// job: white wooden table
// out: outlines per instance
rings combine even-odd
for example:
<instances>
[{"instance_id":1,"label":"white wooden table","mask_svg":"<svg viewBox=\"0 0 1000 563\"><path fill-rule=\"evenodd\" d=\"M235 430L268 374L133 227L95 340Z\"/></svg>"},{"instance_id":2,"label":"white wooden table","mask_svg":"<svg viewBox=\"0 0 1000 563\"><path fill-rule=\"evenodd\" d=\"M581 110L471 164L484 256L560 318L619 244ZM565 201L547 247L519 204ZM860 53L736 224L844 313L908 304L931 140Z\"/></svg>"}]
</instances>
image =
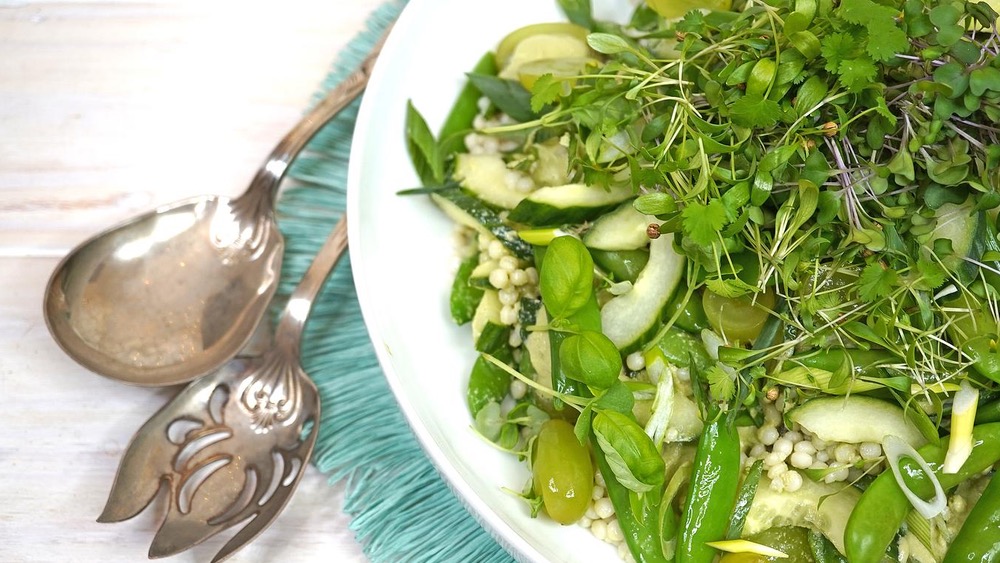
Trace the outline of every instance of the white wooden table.
<instances>
[{"instance_id":1,"label":"white wooden table","mask_svg":"<svg viewBox=\"0 0 1000 563\"><path fill-rule=\"evenodd\" d=\"M130 387L99 377L73 363L50 338L41 315L42 289L59 258L88 235L160 204L203 193L239 195L268 151L300 115L343 46L352 39L381 0L89 1L0 0L0 405L0 561L136 562L144 560L158 521L156 505L128 523L97 524L124 447L139 425L172 395L172 391ZM283 515L261 536L232 561L364 561L342 511L343 491L312 468ZM213 541L166 561L208 561L223 542Z\"/></svg>"}]
</instances>

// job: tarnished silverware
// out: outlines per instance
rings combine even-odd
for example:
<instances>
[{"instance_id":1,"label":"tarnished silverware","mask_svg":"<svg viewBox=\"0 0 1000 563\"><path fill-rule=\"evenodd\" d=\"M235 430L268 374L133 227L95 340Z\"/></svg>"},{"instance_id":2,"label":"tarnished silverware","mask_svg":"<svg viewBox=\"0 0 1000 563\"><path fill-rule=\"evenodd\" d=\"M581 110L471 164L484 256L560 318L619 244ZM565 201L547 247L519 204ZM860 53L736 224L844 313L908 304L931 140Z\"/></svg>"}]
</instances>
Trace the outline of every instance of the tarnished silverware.
<instances>
[{"instance_id":1,"label":"tarnished silverware","mask_svg":"<svg viewBox=\"0 0 1000 563\"><path fill-rule=\"evenodd\" d=\"M249 341L266 310L279 280L284 242L273 215L279 184L289 166L316 132L362 92L381 47L381 40L357 71L334 89L288 132L264 162L244 194L232 200L221 196L204 196L168 205L105 231L76 247L60 262L50 279L44 297L44 316L52 337L71 358L95 373L138 385L160 386L184 383L215 370L233 357Z\"/></svg>"},{"instance_id":2,"label":"tarnished silverware","mask_svg":"<svg viewBox=\"0 0 1000 563\"><path fill-rule=\"evenodd\" d=\"M222 561L260 534L278 515L292 495L310 459L318 432L320 405L317 390L299 363L301 337L312 303L347 245L346 218L342 218L289 298L275 331L273 345L261 358L235 358L218 371L191 383L138 430L124 455L100 522L119 522L136 516L150 504L164 485L168 493L166 515L150 546L149 557L154 558L177 554L235 525L244 524L218 552L212 561Z\"/></svg>"}]
</instances>

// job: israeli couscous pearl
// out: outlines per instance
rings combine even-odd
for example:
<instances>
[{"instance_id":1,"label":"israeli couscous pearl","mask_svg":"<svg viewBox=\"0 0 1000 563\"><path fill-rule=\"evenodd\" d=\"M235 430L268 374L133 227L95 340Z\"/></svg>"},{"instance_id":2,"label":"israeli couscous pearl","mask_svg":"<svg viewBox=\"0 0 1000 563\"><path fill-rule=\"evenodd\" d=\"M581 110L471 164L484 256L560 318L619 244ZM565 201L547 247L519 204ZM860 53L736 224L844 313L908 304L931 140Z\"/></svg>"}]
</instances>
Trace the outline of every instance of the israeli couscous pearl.
<instances>
[{"instance_id":1,"label":"israeli couscous pearl","mask_svg":"<svg viewBox=\"0 0 1000 563\"><path fill-rule=\"evenodd\" d=\"M832 469L837 469L836 471L832 471L824 477L824 482L831 483L843 481L847 479L849 475L849 468L845 466L840 462L835 461L828 466Z\"/></svg>"},{"instance_id":2,"label":"israeli couscous pearl","mask_svg":"<svg viewBox=\"0 0 1000 563\"><path fill-rule=\"evenodd\" d=\"M518 309L517 304L513 305L505 305L501 308L500 315L500 320L503 325L512 326L518 321Z\"/></svg>"},{"instance_id":3,"label":"israeli couscous pearl","mask_svg":"<svg viewBox=\"0 0 1000 563\"><path fill-rule=\"evenodd\" d=\"M516 400L520 400L526 395L527 391L527 385L522 381L518 379L514 378L511 382L510 389L510 396Z\"/></svg>"},{"instance_id":4,"label":"israeli couscous pearl","mask_svg":"<svg viewBox=\"0 0 1000 563\"><path fill-rule=\"evenodd\" d=\"M859 445L859 453L862 459L868 460L872 460L880 458L882 454L882 449L880 444L876 442L864 442Z\"/></svg>"},{"instance_id":5,"label":"israeli couscous pearl","mask_svg":"<svg viewBox=\"0 0 1000 563\"><path fill-rule=\"evenodd\" d=\"M511 306L519 301L519 292L508 284L498 291L498 298L502 305L507 305Z\"/></svg>"},{"instance_id":6,"label":"israeli couscous pearl","mask_svg":"<svg viewBox=\"0 0 1000 563\"><path fill-rule=\"evenodd\" d=\"M598 540L604 541L607 537L607 523L603 520L598 519L593 521L590 527L591 532Z\"/></svg>"},{"instance_id":7,"label":"israeli couscous pearl","mask_svg":"<svg viewBox=\"0 0 1000 563\"><path fill-rule=\"evenodd\" d=\"M620 524L617 518L611 518L607 524L607 534L606 541L613 543L623 542L624 538L624 534Z\"/></svg>"},{"instance_id":8,"label":"israeli couscous pearl","mask_svg":"<svg viewBox=\"0 0 1000 563\"><path fill-rule=\"evenodd\" d=\"M796 471L791 470L782 474L780 478L785 491L790 492L798 491L802 487L803 479L800 473Z\"/></svg>"},{"instance_id":9,"label":"israeli couscous pearl","mask_svg":"<svg viewBox=\"0 0 1000 563\"><path fill-rule=\"evenodd\" d=\"M781 474L785 473L788 469L786 464L784 462L780 462L770 466L767 473L769 479L773 481L779 478ZM765 460L765 465L767 465L767 461Z\"/></svg>"},{"instance_id":10,"label":"israeli couscous pearl","mask_svg":"<svg viewBox=\"0 0 1000 563\"><path fill-rule=\"evenodd\" d=\"M529 282L528 277L526 273L523 269L515 269L509 274L510 281L514 286L518 287L523 286Z\"/></svg>"},{"instance_id":11,"label":"israeli couscous pearl","mask_svg":"<svg viewBox=\"0 0 1000 563\"><path fill-rule=\"evenodd\" d=\"M507 271L499 268L491 270L488 278L490 285L497 289L505 289L509 284L509 275Z\"/></svg>"},{"instance_id":12,"label":"israeli couscous pearl","mask_svg":"<svg viewBox=\"0 0 1000 563\"><path fill-rule=\"evenodd\" d=\"M804 469L810 467L813 462L813 457L807 453L801 452L793 452L789 459L789 464L798 469Z\"/></svg>"},{"instance_id":13,"label":"israeli couscous pearl","mask_svg":"<svg viewBox=\"0 0 1000 563\"><path fill-rule=\"evenodd\" d=\"M626 366L629 370L634 371L640 371L646 367L645 362L644 355L640 352L633 352L626 357Z\"/></svg>"},{"instance_id":14,"label":"israeli couscous pearl","mask_svg":"<svg viewBox=\"0 0 1000 563\"><path fill-rule=\"evenodd\" d=\"M757 437L761 444L767 446L771 446L776 442L780 435L776 427L768 425L758 429L757 433Z\"/></svg>"},{"instance_id":15,"label":"israeli couscous pearl","mask_svg":"<svg viewBox=\"0 0 1000 563\"><path fill-rule=\"evenodd\" d=\"M501 257L498 262L499 267L509 272L512 272L518 268L518 260L513 256L507 255Z\"/></svg>"},{"instance_id":16,"label":"israeli couscous pearl","mask_svg":"<svg viewBox=\"0 0 1000 563\"><path fill-rule=\"evenodd\" d=\"M844 443L846 444L839 444L834 451L834 456L837 461L846 464L850 464L858 460L858 452L854 445Z\"/></svg>"},{"instance_id":17,"label":"israeli couscous pearl","mask_svg":"<svg viewBox=\"0 0 1000 563\"><path fill-rule=\"evenodd\" d=\"M495 239L490 241L488 248L488 254L491 259L498 260L506 254L506 250L503 245L500 241Z\"/></svg>"},{"instance_id":18,"label":"israeli couscous pearl","mask_svg":"<svg viewBox=\"0 0 1000 563\"><path fill-rule=\"evenodd\" d=\"M532 285L537 285L538 281L539 281L538 272L536 268L532 266L524 269L525 273L528 277L529 283Z\"/></svg>"},{"instance_id":19,"label":"israeli couscous pearl","mask_svg":"<svg viewBox=\"0 0 1000 563\"><path fill-rule=\"evenodd\" d=\"M772 453L781 455L783 459L792 453L793 443L785 437L776 439L772 446Z\"/></svg>"},{"instance_id":20,"label":"israeli couscous pearl","mask_svg":"<svg viewBox=\"0 0 1000 563\"><path fill-rule=\"evenodd\" d=\"M811 441L805 440L796 443L793 448L794 452L799 452L811 455L815 454L817 450Z\"/></svg>"},{"instance_id":21,"label":"israeli couscous pearl","mask_svg":"<svg viewBox=\"0 0 1000 563\"><path fill-rule=\"evenodd\" d=\"M594 509L599 518L605 519L614 515L614 508L610 499L606 497L602 497L594 502Z\"/></svg>"},{"instance_id":22,"label":"israeli couscous pearl","mask_svg":"<svg viewBox=\"0 0 1000 563\"><path fill-rule=\"evenodd\" d=\"M516 348L520 347L523 343L523 341L520 330L511 330L508 339L508 343L512 348Z\"/></svg>"},{"instance_id":23,"label":"israeli couscous pearl","mask_svg":"<svg viewBox=\"0 0 1000 563\"><path fill-rule=\"evenodd\" d=\"M595 485L592 490L592 499L595 501L605 496L605 490L603 486Z\"/></svg>"}]
</instances>

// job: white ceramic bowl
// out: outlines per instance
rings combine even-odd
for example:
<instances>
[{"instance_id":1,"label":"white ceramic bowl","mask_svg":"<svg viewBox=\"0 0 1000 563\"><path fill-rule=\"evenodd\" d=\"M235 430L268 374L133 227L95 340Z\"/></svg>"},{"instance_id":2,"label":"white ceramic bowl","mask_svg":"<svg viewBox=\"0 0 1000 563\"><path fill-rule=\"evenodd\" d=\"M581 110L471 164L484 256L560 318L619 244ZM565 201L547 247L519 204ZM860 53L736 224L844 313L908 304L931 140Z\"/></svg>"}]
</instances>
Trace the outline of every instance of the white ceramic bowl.
<instances>
[{"instance_id":1,"label":"white ceramic bowl","mask_svg":"<svg viewBox=\"0 0 1000 563\"><path fill-rule=\"evenodd\" d=\"M404 122L407 101L412 101L434 131L439 128L465 81L465 73L507 33L525 24L564 20L555 0L411 0L388 38L362 102L355 131L348 176L347 208L352 266L364 318L385 375L403 411L427 455L474 516L520 561L575 562L618 561L616 549L594 538L586 528L560 525L543 518L530 518L525 502L503 489L521 490L529 474L513 456L499 452L474 434L465 401L466 380L475 357L469 327L455 327L448 313L448 293L457 261L454 254L452 223L424 196L398 196L398 190L419 186L405 147ZM632 13L629 0L594 0L596 17L623 20Z\"/></svg>"}]
</instances>

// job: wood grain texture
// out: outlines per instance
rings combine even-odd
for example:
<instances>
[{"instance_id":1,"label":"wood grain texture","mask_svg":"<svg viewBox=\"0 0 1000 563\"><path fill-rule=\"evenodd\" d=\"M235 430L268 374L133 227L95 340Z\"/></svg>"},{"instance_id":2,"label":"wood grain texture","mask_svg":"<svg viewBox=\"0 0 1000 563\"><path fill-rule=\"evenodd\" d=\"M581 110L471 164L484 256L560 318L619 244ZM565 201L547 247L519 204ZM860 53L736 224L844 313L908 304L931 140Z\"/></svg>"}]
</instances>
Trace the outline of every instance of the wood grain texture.
<instances>
[{"instance_id":1,"label":"wood grain texture","mask_svg":"<svg viewBox=\"0 0 1000 563\"><path fill-rule=\"evenodd\" d=\"M0 561L134 562L144 560L159 518L156 504L133 520L118 524L96 524L127 441L147 417L169 399L174 390L135 388L102 378L76 365L52 342L41 316L42 289L59 258L84 238L153 206L204 193L235 195L242 191L267 153L299 116L343 46L357 34L378 0L344 0L96 2L0 1L0 284L0 395L7 410L0 439ZM293 500L273 526L231 561L364 561L342 511L343 489L311 469ZM223 541L214 540L166 562L208 561Z\"/></svg>"}]
</instances>

